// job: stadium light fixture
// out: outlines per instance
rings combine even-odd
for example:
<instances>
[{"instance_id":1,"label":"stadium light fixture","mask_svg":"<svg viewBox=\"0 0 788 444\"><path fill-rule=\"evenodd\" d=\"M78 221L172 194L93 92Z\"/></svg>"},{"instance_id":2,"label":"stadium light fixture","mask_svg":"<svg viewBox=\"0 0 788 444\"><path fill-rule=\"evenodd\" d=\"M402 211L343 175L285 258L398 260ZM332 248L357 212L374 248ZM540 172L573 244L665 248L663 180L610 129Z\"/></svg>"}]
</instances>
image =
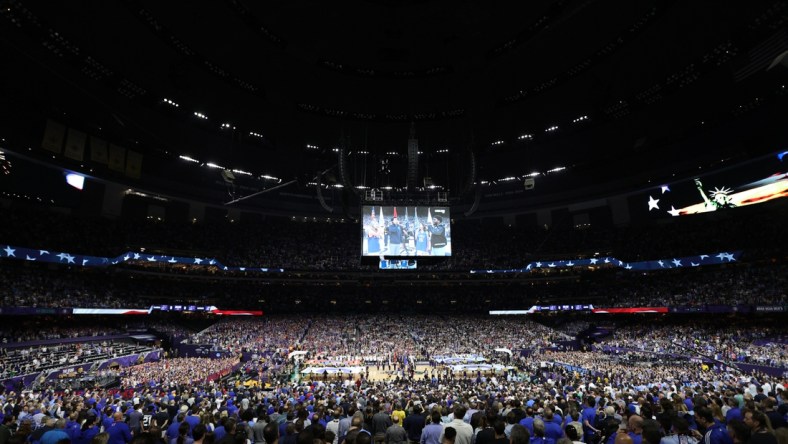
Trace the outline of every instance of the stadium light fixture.
<instances>
[{"instance_id":1,"label":"stadium light fixture","mask_svg":"<svg viewBox=\"0 0 788 444\"><path fill-rule=\"evenodd\" d=\"M83 190L85 180L85 176L75 173L66 173L66 182L71 186L79 190Z\"/></svg>"}]
</instances>

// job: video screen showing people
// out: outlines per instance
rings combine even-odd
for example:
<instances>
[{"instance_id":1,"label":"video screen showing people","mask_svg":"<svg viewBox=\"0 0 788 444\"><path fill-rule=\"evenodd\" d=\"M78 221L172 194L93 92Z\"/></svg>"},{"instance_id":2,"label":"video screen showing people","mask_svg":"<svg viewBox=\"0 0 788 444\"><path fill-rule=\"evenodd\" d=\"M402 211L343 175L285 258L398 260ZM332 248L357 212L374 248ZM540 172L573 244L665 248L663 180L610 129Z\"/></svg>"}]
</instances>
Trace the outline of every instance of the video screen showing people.
<instances>
[{"instance_id":1,"label":"video screen showing people","mask_svg":"<svg viewBox=\"0 0 788 444\"><path fill-rule=\"evenodd\" d=\"M362 224L362 256L423 256L442 257L451 256L451 243L450 212L448 207L381 206L366 205L361 208L363 213Z\"/></svg>"}]
</instances>

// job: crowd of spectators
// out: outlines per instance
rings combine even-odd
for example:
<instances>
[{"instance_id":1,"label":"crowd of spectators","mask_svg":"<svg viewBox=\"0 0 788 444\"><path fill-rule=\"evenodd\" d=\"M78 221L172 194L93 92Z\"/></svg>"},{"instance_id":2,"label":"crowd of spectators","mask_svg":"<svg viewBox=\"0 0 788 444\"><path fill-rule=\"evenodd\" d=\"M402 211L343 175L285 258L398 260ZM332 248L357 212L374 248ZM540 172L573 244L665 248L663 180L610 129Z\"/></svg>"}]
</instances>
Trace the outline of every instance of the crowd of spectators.
<instances>
[{"instance_id":1,"label":"crowd of spectators","mask_svg":"<svg viewBox=\"0 0 788 444\"><path fill-rule=\"evenodd\" d=\"M14 348L0 348L0 380L16 376L29 374L99 361L151 350L150 347L140 346L128 341L98 341L94 342L82 342Z\"/></svg>"},{"instance_id":2,"label":"crowd of spectators","mask_svg":"<svg viewBox=\"0 0 788 444\"><path fill-rule=\"evenodd\" d=\"M170 338L179 338L186 337L195 333L195 329L196 327L194 322L185 322L182 320L178 324L171 321L165 321L156 319L144 322L138 322L131 325L130 329L149 331L163 335ZM214 323L208 320L206 327ZM204 321L200 324L203 324L207 321Z\"/></svg>"},{"instance_id":3,"label":"crowd of spectators","mask_svg":"<svg viewBox=\"0 0 788 444\"><path fill-rule=\"evenodd\" d=\"M167 389L215 380L230 373L239 362L238 357L216 359L195 357L187 358L183 357L161 360L123 368L120 372L122 386L135 388L146 387L153 387L167 390Z\"/></svg>"},{"instance_id":4,"label":"crowd of spectators","mask_svg":"<svg viewBox=\"0 0 788 444\"><path fill-rule=\"evenodd\" d=\"M706 270L674 270L644 274L636 274L623 273L613 276L605 276L601 279L588 279L587 293L590 300L603 300L606 306L622 307L631 306L675 306L694 307L706 305L784 305L788 299L788 267L784 263L753 266L719 267Z\"/></svg>"},{"instance_id":5,"label":"crowd of spectators","mask_svg":"<svg viewBox=\"0 0 788 444\"><path fill-rule=\"evenodd\" d=\"M637 273L619 270L581 270L569 275L522 276L514 279L484 280L485 275L462 279L453 275L442 282L438 276L427 275L424 281L414 280L407 286L377 285L359 285L357 281L340 280L332 285L326 285L332 278L318 278L253 276L243 277L195 277L143 272L94 269L88 270L52 269L36 266L0 265L0 275L6 284L0 288L0 306L128 308L145 308L158 304L213 305L223 309L262 309L267 313L316 312L381 312L398 313L485 312L492 310L528 308L533 305L591 304L597 307L640 307L644 306L699 307L710 305L785 305L788 300L788 270L783 263L733 263L724 265Z\"/></svg>"},{"instance_id":6,"label":"crowd of spectators","mask_svg":"<svg viewBox=\"0 0 788 444\"><path fill-rule=\"evenodd\" d=\"M50 442L53 433L72 442L90 442L93 436L104 431L112 443L152 444L184 442L235 444L272 444L292 442L316 444L369 444L373 442L437 444L532 443L627 443L712 442L740 444L782 443L787 434L788 394L783 380L765 375L736 375L724 370L707 370L691 365L624 366L606 356L585 352L547 352L518 360L516 379L502 374L463 374L448 378L420 377L373 382L366 380L326 382L313 380L279 382L266 387L239 386L229 380L212 378L234 364L233 360L170 360L126 369L121 388L112 390L44 391L11 392L3 394L3 424L13 442Z\"/></svg>"},{"instance_id":7,"label":"crowd of spectators","mask_svg":"<svg viewBox=\"0 0 788 444\"><path fill-rule=\"evenodd\" d=\"M283 352L297 350L307 352L310 360L337 362L389 362L404 359L431 360L439 356L474 355L492 357L496 354L495 349L523 350L556 347L559 341L573 340L570 336L524 318L508 319L497 317L467 317L363 315L329 316L319 315L314 317L278 316L236 320L230 319L219 322L199 333L192 335L183 343L207 345L213 350L232 353L255 352L259 354Z\"/></svg>"},{"instance_id":8,"label":"crowd of spectators","mask_svg":"<svg viewBox=\"0 0 788 444\"><path fill-rule=\"evenodd\" d=\"M416 324L419 338L428 357L433 357L437 355L450 356L454 354L479 354L489 357L496 355L495 349L521 350L557 347L559 342L573 338L523 317L508 318L504 317L450 317L452 318L434 319L426 318Z\"/></svg>"},{"instance_id":9,"label":"crowd of spectators","mask_svg":"<svg viewBox=\"0 0 788 444\"><path fill-rule=\"evenodd\" d=\"M59 272L38 268L29 269L12 266L0 266L0 281L6 283L0 290L0 299L4 307L44 307L48 308L69 307L92 307L119 308L125 306L124 301L109 275L105 273L93 273L81 270L71 270Z\"/></svg>"},{"instance_id":10,"label":"crowd of spectators","mask_svg":"<svg viewBox=\"0 0 788 444\"><path fill-rule=\"evenodd\" d=\"M491 361L502 360L502 349L539 353L549 350L563 350L575 337L565 331L575 331L568 322L557 330L524 317L412 316L371 315L326 316L321 315L312 317L282 316L238 320L232 319L224 320L189 338L186 342L210 346L212 350L235 353L254 352L263 355L297 350L307 352L307 359L325 362L384 362L401 361L406 357L412 360L431 361L438 357L465 356L479 356ZM711 360L726 364L747 363L788 369L788 344L785 327L778 325L760 325L744 322L723 330L716 321L707 322L686 316L669 321L662 319L656 324L638 322L613 329L613 334L603 339L600 347L607 346L626 351L644 351L664 358L669 356ZM588 321L579 321L585 330L590 325Z\"/></svg>"},{"instance_id":11,"label":"crowd of spectators","mask_svg":"<svg viewBox=\"0 0 788 444\"><path fill-rule=\"evenodd\" d=\"M305 335L302 348L311 353L310 357L320 360L337 361L345 360L370 361L394 360L394 356L413 356L418 354L416 342L410 332L413 325L417 325L420 319L411 317L382 315L378 316L352 315L345 317L319 316L311 319Z\"/></svg>"},{"instance_id":12,"label":"crowd of spectators","mask_svg":"<svg viewBox=\"0 0 788 444\"><path fill-rule=\"evenodd\" d=\"M591 321L587 320L580 320L573 317L565 316L567 317L559 317L555 319L551 319L552 322L548 323L552 328L563 333L564 334L572 337L576 337L580 333L588 329L593 325Z\"/></svg>"},{"instance_id":13,"label":"crowd of spectators","mask_svg":"<svg viewBox=\"0 0 788 444\"><path fill-rule=\"evenodd\" d=\"M122 332L120 329L109 327L85 326L61 326L57 325L38 328L31 328L29 325L24 327L11 328L10 326L4 326L0 331L0 341L4 344L24 342L40 340L49 340L69 338L83 338L114 335Z\"/></svg>"},{"instance_id":14,"label":"crowd of spectators","mask_svg":"<svg viewBox=\"0 0 788 444\"><path fill-rule=\"evenodd\" d=\"M226 220L198 223L176 223L153 221L107 220L20 207L0 214L0 242L27 247L111 257L130 251L170 251L216 258L226 265L278 268L289 270L372 270L374 266L360 264L361 228L354 223L305 222L273 217L234 221ZM703 215L673 220L666 224L634 224L628 227L596 226L577 229L565 220L559 220L551 227L490 225L482 221L457 221L452 227L453 257L437 265L419 264L423 268L434 270L454 270L518 268L533 260L541 259L587 257L597 252L631 262L722 251L744 250L753 258L770 259L784 254L778 246L784 244L785 234L781 227L785 218L786 206L773 205L765 209L745 208L732 213Z\"/></svg>"},{"instance_id":15,"label":"crowd of spectators","mask_svg":"<svg viewBox=\"0 0 788 444\"><path fill-rule=\"evenodd\" d=\"M274 217L190 223L101 219L20 207L0 212L0 244L110 257L129 251L215 258L228 265L283 268L282 278L242 273L226 274L215 268L126 265L101 269L36 264L7 259L0 261L0 307L63 307L140 308L167 302L265 310L266 317L225 319L197 329L158 320L141 326L179 340L177 345L202 346L222 357L177 357L120 369L120 389L0 391L0 443L149 444L372 444L573 444L695 444L786 444L788 334L783 318L721 316L706 320L695 314L683 318L647 317L616 323L597 347L569 350L573 337L594 326L580 316L546 325L529 318L470 316L492 309L524 309L537 304L588 304L618 307L643 306L765 305L785 307L788 276L784 253L786 206L777 204L626 227L598 226L571 227L569 213L551 226L505 226L501 221L467 220L451 225L453 256L439 263L420 263L416 274L381 279L359 258L362 233L359 224L304 222ZM152 349L129 342L85 341L13 347L13 343L101 336L122 330L73 318L46 328L4 324L0 329L0 379L100 361ZM743 249L743 259L720 266L638 273L616 269L540 271L522 277L470 275L467 270L520 268L532 260L611 256L630 262ZM394 363L410 369L373 382L368 372L319 382L299 373L300 365L288 355L305 351L305 360L329 363ZM456 370L439 359L458 356L504 366ZM765 373L743 374L744 364L758 364Z\"/></svg>"},{"instance_id":16,"label":"crowd of spectators","mask_svg":"<svg viewBox=\"0 0 788 444\"><path fill-rule=\"evenodd\" d=\"M316 312L439 313L485 312L497 309L523 309L532 305L591 304L597 307L740 305L786 305L787 272L781 248L782 224L786 209L778 206L766 211L743 210L728 214L685 218L668 224L576 230L558 223L553 228L491 227L482 222L460 221L453 229L454 257L443 263L422 268L415 278L406 274L391 276L395 286L379 276L371 276L368 284L342 274L371 271L358 261L358 228L355 224L304 222L275 218L247 221L176 224L98 219L20 208L0 213L0 240L13 244L98 255L115 255L132 248L217 258L230 265L254 264L296 270L338 270L337 274L307 275L295 272L271 275L248 273L224 274L215 269L189 269L186 275L169 272L183 267L129 265L104 269L52 268L38 264L0 259L0 307L48 307L146 308L157 304L212 305L232 309L262 308L266 313ZM590 270L578 269L506 275L466 274L470 268L517 268L532 260L551 256L565 258L602 254L634 261L738 249L746 251L743 259L725 265L639 273L615 269ZM408 285L396 285L398 278L410 278Z\"/></svg>"},{"instance_id":17,"label":"crowd of spectators","mask_svg":"<svg viewBox=\"0 0 788 444\"><path fill-rule=\"evenodd\" d=\"M654 353L687 356L701 356L728 363L749 363L784 368L788 368L788 342L785 338L786 331L784 327L761 326L749 324L738 325L734 322L726 328L721 328L719 320L703 321L692 318L692 322L663 322L656 324L627 325L616 329L613 335L605 339L603 343L617 347L642 350Z\"/></svg>"},{"instance_id":18,"label":"crowd of spectators","mask_svg":"<svg viewBox=\"0 0 788 444\"><path fill-rule=\"evenodd\" d=\"M745 320L729 317L729 326L723 328L718 319L705 321L692 315L680 315L644 323L640 320L620 321L618 326L606 327L613 333L602 340L593 353L565 352L576 332L587 330L593 324L578 314L560 322L547 318L551 327L535 321L542 318L479 316L382 315L312 316L271 316L248 318L225 318L196 333L182 335L184 344L205 346L226 356L254 355L255 364L248 367L267 374L282 366L290 351L304 351L308 361L344 363L355 362L359 365L422 361L435 363L441 357L476 356L488 362L512 364L521 353L539 360L550 360L606 374L610 377L627 366L609 367L618 362L599 352L608 346L613 348L611 356L618 358L626 356L628 364L662 361L671 362L682 359L734 367L741 363L788 369L788 330L775 318ZM30 347L0 348L0 379L103 360L140 351L128 342L89 342L47 344ZM47 328L35 327L37 337L83 334L93 335L109 332L100 326L66 329L65 325L77 323L77 319L65 319ZM164 329L182 334L189 331L171 320ZM12 327L24 336L33 336L17 324ZM164 322L148 320L143 326L149 328ZM514 360L505 353L503 349L514 350ZM673 371L687 371L679 363ZM168 369L150 364L149 369Z\"/></svg>"},{"instance_id":19,"label":"crowd of spectators","mask_svg":"<svg viewBox=\"0 0 788 444\"><path fill-rule=\"evenodd\" d=\"M3 415L13 418L9 425L29 434L25 420L47 427L47 416L92 423L88 416L92 407L108 430L114 422L127 422L137 435L148 432L154 440L162 434L174 440L164 429L151 429L151 421L136 422L134 411L153 417L160 410L167 412L169 424L185 422L177 414L192 415L215 430L221 427L253 442L256 421L284 426L284 436L310 432L307 421L325 426L360 410L360 428L385 435L394 424L406 424L408 416L436 412L441 429L467 421L476 435L475 444L490 421L493 432L502 423L504 433L516 436L514 425L529 417L546 419L558 412L563 431L571 421L580 420L576 441L594 442L594 430L603 430L590 415L583 427L584 403L593 402L594 416L610 408L625 429L633 412L661 423L663 434L673 433L671 421L662 421L670 409L664 400L677 401L685 406L677 411L695 411L687 421L706 416L701 406L741 405L743 419L748 411L768 413L784 403L783 421L788 410L788 395L784 390L784 378L760 373L746 376L734 367L739 361L786 367L785 326L778 318L706 322L694 316L649 318L618 322L602 345L625 349L615 353L602 353L597 350L567 351L555 344L570 338L565 332L573 330L572 321L556 323L558 330L525 318L450 316L288 316L224 319L189 337L188 342L234 353L231 358L173 358L121 369L118 397L102 391L46 392L45 402L36 391L4 394ZM2 358L4 376L43 370L53 363L74 365L101 356L119 356L129 344L78 343L4 350ZM397 373L387 380L371 380L364 374L326 381L290 382L300 368L287 358L287 351L307 351L306 360L351 361L402 363L407 356L414 371ZM457 370L436 360L437 356L481 356L489 363L506 363L496 370ZM22 357L38 367L8 371L7 364ZM376 412L399 418L381 428L374 419ZM258 380L254 385L234 381L233 374ZM584 331L593 327L588 321L573 315ZM691 423L702 435L708 426L701 421ZM248 363L239 363L239 354L255 353ZM420 434L412 428L412 441L421 442ZM512 348L514 355L497 352L497 348ZM542 432L538 422L533 429L536 436ZM483 412L484 420L474 417L475 412ZM239 419L228 428L228 418ZM530 434L530 419L523 424ZM118 419L107 419L119 410Z\"/></svg>"},{"instance_id":20,"label":"crowd of spectators","mask_svg":"<svg viewBox=\"0 0 788 444\"><path fill-rule=\"evenodd\" d=\"M619 360L608 354L585 351L545 351L525 361L530 365L548 363L554 367L564 364L570 366L564 369L577 375L584 374L592 385L599 383L606 384L612 387L627 384L638 387L647 386L655 381L662 381L680 385L686 382L702 380L708 377L699 360L692 362L689 358L680 363L663 359L656 361L638 359L636 363L645 365L622 364Z\"/></svg>"},{"instance_id":21,"label":"crowd of spectators","mask_svg":"<svg viewBox=\"0 0 788 444\"><path fill-rule=\"evenodd\" d=\"M184 343L192 344L207 345L213 350L226 351L237 354L245 352L265 353L294 349L302 341L304 333L309 324L307 320L295 317L282 317L266 316L261 318L225 319L214 324L202 331L191 335L185 339Z\"/></svg>"}]
</instances>

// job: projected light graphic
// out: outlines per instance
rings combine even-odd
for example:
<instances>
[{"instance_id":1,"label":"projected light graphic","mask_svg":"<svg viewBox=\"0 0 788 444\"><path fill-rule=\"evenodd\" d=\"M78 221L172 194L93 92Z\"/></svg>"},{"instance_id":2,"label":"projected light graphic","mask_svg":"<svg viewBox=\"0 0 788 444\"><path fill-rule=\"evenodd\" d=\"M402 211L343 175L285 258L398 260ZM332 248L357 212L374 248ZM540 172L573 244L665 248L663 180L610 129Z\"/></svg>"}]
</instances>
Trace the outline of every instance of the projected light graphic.
<instances>
[{"instance_id":1,"label":"projected light graphic","mask_svg":"<svg viewBox=\"0 0 788 444\"><path fill-rule=\"evenodd\" d=\"M651 215L660 216L669 215L673 217L733 209L767 202L788 196L788 175L782 162L785 152L783 152L747 163L692 179L664 185L650 191L644 197L645 202L642 208L647 210Z\"/></svg>"},{"instance_id":2,"label":"projected light graphic","mask_svg":"<svg viewBox=\"0 0 788 444\"><path fill-rule=\"evenodd\" d=\"M695 183L703 202L672 210L668 212L673 216L677 216L715 211L720 209L741 207L760 203L779 198L788 196L788 174L783 173L766 178L759 181L743 185L738 192L731 188L723 187L715 187L711 190L705 190L701 181L696 178Z\"/></svg>"}]
</instances>

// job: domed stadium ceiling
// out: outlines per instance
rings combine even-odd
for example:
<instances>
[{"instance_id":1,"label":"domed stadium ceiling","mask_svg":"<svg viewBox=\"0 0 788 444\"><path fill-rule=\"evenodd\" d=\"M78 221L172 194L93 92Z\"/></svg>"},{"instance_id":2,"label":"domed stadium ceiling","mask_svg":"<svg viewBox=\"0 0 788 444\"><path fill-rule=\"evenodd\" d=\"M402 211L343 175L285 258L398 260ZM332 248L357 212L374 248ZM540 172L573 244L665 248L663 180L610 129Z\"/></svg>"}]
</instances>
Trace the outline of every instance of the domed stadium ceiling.
<instances>
[{"instance_id":1,"label":"domed stadium ceiling","mask_svg":"<svg viewBox=\"0 0 788 444\"><path fill-rule=\"evenodd\" d=\"M592 180L659 170L670 164L686 168L730 158L748 157L781 148L779 128L785 127L787 68L780 58L788 50L787 5L779 0L725 3L658 1L539 0L526 2L416 1L222 1L178 2L143 0L44 2L14 0L2 2L0 35L3 117L0 130L20 146L39 141L47 118L143 153L145 171L181 156L226 168L285 178L309 176L338 164L336 149L345 146L355 186L403 186L411 127L419 143L420 175L454 191L467 186L472 156L478 169L475 180L488 182L563 168Z\"/></svg>"}]
</instances>

